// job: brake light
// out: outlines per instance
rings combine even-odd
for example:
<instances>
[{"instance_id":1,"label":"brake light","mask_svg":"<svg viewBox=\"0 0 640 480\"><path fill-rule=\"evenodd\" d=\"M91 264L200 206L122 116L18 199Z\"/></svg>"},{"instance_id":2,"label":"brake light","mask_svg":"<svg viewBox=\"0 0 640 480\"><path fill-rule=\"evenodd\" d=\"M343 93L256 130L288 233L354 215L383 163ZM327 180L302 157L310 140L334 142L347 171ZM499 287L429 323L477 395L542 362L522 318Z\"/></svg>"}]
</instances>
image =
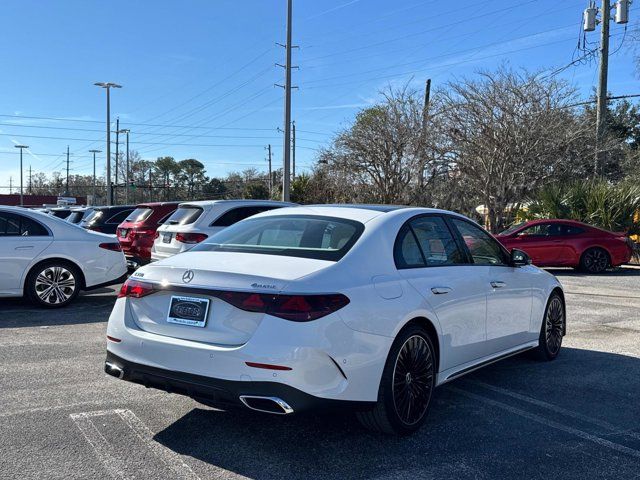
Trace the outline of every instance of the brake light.
<instances>
[{"instance_id":1,"label":"brake light","mask_svg":"<svg viewBox=\"0 0 640 480\"><path fill-rule=\"evenodd\" d=\"M339 294L313 295L276 295L240 292L221 292L219 298L242 310L253 312L260 312L288 320L300 322L315 320L334 312L346 306L350 301L345 295Z\"/></svg>"},{"instance_id":2,"label":"brake light","mask_svg":"<svg viewBox=\"0 0 640 480\"><path fill-rule=\"evenodd\" d=\"M130 278L122 285L118 295L118 298L128 297L139 298L146 296L155 292L155 289L153 285L149 283L143 282Z\"/></svg>"},{"instance_id":3,"label":"brake light","mask_svg":"<svg viewBox=\"0 0 640 480\"><path fill-rule=\"evenodd\" d=\"M155 239L159 238L160 234L158 231L156 231L154 236L154 240Z\"/></svg>"},{"instance_id":4,"label":"brake light","mask_svg":"<svg viewBox=\"0 0 640 480\"><path fill-rule=\"evenodd\" d=\"M177 233L175 238L177 242L181 242L187 244L196 244L201 242L205 240L208 236L202 233Z\"/></svg>"},{"instance_id":5,"label":"brake light","mask_svg":"<svg viewBox=\"0 0 640 480\"><path fill-rule=\"evenodd\" d=\"M108 242L106 243L101 243L100 242L99 247L107 250L117 252L121 252L122 250L120 243L114 243Z\"/></svg>"}]
</instances>

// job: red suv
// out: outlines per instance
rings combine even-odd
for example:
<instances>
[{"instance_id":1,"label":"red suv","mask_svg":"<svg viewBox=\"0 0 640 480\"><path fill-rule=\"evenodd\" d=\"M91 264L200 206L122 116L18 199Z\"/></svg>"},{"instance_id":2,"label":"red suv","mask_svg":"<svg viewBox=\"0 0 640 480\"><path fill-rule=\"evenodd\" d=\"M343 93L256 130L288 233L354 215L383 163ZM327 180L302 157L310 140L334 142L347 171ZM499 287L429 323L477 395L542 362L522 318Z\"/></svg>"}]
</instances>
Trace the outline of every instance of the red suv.
<instances>
[{"instance_id":1,"label":"red suv","mask_svg":"<svg viewBox=\"0 0 640 480\"><path fill-rule=\"evenodd\" d=\"M130 267L135 267L149 263L151 254L151 248L153 244L157 228L177 209L179 202L159 202L155 203L146 203L138 205L117 228L117 236Z\"/></svg>"},{"instance_id":2,"label":"red suv","mask_svg":"<svg viewBox=\"0 0 640 480\"><path fill-rule=\"evenodd\" d=\"M629 262L633 252L632 243L625 233L611 232L582 223L570 220L547 219L531 221L517 224L495 237L506 247L510 250L514 248L525 251L535 265L544 267L559 266L574 267L590 273L600 273L611 267L615 267Z\"/></svg>"}]
</instances>

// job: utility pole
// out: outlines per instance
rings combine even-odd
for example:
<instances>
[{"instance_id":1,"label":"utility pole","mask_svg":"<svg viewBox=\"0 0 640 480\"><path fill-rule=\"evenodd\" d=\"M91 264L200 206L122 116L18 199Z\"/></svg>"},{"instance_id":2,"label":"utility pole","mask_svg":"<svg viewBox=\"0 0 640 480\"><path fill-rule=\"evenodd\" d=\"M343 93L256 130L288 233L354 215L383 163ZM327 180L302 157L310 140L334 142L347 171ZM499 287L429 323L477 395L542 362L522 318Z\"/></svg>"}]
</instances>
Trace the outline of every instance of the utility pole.
<instances>
[{"instance_id":1,"label":"utility pole","mask_svg":"<svg viewBox=\"0 0 640 480\"><path fill-rule=\"evenodd\" d=\"M597 90L596 125L596 148L594 164L594 177L604 168L604 162L602 144L605 136L606 128L607 98L609 49L611 12L612 7L609 0L602 0L600 11L596 8L595 1L591 0L588 8L583 13L583 30L587 32L594 31L597 23L601 23L601 34L599 52L599 70ZM614 6L616 10L614 21L619 24L628 24L628 19L630 0L617 0ZM600 21L596 18L600 12Z\"/></svg>"},{"instance_id":2,"label":"utility pole","mask_svg":"<svg viewBox=\"0 0 640 480\"><path fill-rule=\"evenodd\" d=\"M106 111L106 148L107 168L106 174L107 196L107 205L110 206L113 204L113 194L111 181L111 177L110 136L111 131L110 122L110 88L122 88L122 86L111 82L97 82L93 85L106 89L107 108Z\"/></svg>"},{"instance_id":3,"label":"utility pole","mask_svg":"<svg viewBox=\"0 0 640 480\"><path fill-rule=\"evenodd\" d=\"M285 68L285 83L283 87L285 91L284 118L283 174L283 184L282 201L290 201L290 191L291 139L291 92L292 88L291 81L291 73L292 67L291 62L292 58L292 0L287 0L287 21L286 34L287 40L284 46L286 53L286 61L285 65L277 65Z\"/></svg>"},{"instance_id":4,"label":"utility pole","mask_svg":"<svg viewBox=\"0 0 640 480\"><path fill-rule=\"evenodd\" d=\"M428 117L428 113L430 101L431 79L427 79L425 89L425 95L423 109L423 122L422 127L423 135L426 135L426 128Z\"/></svg>"},{"instance_id":5,"label":"utility pole","mask_svg":"<svg viewBox=\"0 0 640 480\"><path fill-rule=\"evenodd\" d=\"M96 154L102 152L99 150L93 149L88 151L93 154L93 174L92 195L92 204L96 205L95 204L96 194Z\"/></svg>"},{"instance_id":6,"label":"utility pole","mask_svg":"<svg viewBox=\"0 0 640 480\"><path fill-rule=\"evenodd\" d=\"M29 178L28 191L31 196L32 193L32 169L30 164L29 167Z\"/></svg>"},{"instance_id":7,"label":"utility pole","mask_svg":"<svg viewBox=\"0 0 640 480\"><path fill-rule=\"evenodd\" d=\"M9 194L13 193L12 192L13 187L12 182L12 176L10 176L9 189Z\"/></svg>"},{"instance_id":8,"label":"utility pole","mask_svg":"<svg viewBox=\"0 0 640 480\"><path fill-rule=\"evenodd\" d=\"M296 174L296 132L295 121L293 121L292 124L292 179L295 180Z\"/></svg>"},{"instance_id":9,"label":"utility pole","mask_svg":"<svg viewBox=\"0 0 640 480\"><path fill-rule=\"evenodd\" d=\"M116 135L115 168L115 190L114 201L117 206L118 203L118 185L119 187L118 181L119 159L119 135L120 131L119 126L119 116L116 120L116 132L115 130Z\"/></svg>"},{"instance_id":10,"label":"utility pole","mask_svg":"<svg viewBox=\"0 0 640 480\"><path fill-rule=\"evenodd\" d=\"M70 155L69 150L69 146L67 146L66 159L66 181L65 192L65 196L69 196L70 195L69 188L69 166L70 158L69 160Z\"/></svg>"},{"instance_id":11,"label":"utility pole","mask_svg":"<svg viewBox=\"0 0 640 480\"><path fill-rule=\"evenodd\" d=\"M25 148L29 148L28 146L24 145L15 145L15 149L16 148L20 149L20 206L24 206L23 195L23 151Z\"/></svg>"},{"instance_id":12,"label":"utility pole","mask_svg":"<svg viewBox=\"0 0 640 480\"><path fill-rule=\"evenodd\" d=\"M272 169L272 155L271 144L269 144L267 148L268 152L268 160L269 182L269 194L270 200L272 197L273 184Z\"/></svg>"}]
</instances>

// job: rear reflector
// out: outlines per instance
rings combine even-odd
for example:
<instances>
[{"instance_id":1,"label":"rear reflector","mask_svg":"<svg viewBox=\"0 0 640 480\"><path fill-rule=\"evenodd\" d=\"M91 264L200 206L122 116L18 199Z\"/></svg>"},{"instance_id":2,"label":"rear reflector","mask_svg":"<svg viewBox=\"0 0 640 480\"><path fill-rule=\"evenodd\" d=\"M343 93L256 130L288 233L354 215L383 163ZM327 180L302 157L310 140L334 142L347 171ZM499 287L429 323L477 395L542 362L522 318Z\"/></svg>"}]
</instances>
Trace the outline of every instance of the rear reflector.
<instances>
[{"instance_id":1,"label":"rear reflector","mask_svg":"<svg viewBox=\"0 0 640 480\"><path fill-rule=\"evenodd\" d=\"M108 243L103 243L99 244L99 247L108 250L118 252L122 251L122 247L121 247L120 243L116 243L106 242Z\"/></svg>"},{"instance_id":2,"label":"rear reflector","mask_svg":"<svg viewBox=\"0 0 640 480\"><path fill-rule=\"evenodd\" d=\"M206 234L198 233L177 233L175 239L179 242L187 244L195 244L199 243L203 241L208 237Z\"/></svg>"},{"instance_id":3,"label":"rear reflector","mask_svg":"<svg viewBox=\"0 0 640 480\"><path fill-rule=\"evenodd\" d=\"M121 341L122 340L108 335L107 334L107 339L112 342L116 343L120 343Z\"/></svg>"},{"instance_id":4,"label":"rear reflector","mask_svg":"<svg viewBox=\"0 0 640 480\"><path fill-rule=\"evenodd\" d=\"M267 364L251 362L245 362L247 366L255 368L274 370L283 371L289 371L293 369L290 367L278 365Z\"/></svg>"},{"instance_id":5,"label":"rear reflector","mask_svg":"<svg viewBox=\"0 0 640 480\"><path fill-rule=\"evenodd\" d=\"M128 297L139 298L146 296L155 292L156 290L152 284L145 282L143 282L130 278L122 285L118 295L118 298Z\"/></svg>"}]
</instances>

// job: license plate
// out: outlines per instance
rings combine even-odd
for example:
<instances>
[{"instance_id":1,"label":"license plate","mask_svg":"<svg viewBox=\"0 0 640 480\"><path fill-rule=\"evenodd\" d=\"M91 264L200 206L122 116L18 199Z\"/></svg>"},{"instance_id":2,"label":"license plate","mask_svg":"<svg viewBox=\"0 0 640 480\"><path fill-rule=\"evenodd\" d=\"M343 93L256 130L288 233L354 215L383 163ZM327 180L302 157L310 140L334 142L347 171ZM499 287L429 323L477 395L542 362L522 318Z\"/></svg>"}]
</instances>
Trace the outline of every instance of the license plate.
<instances>
[{"instance_id":1,"label":"license plate","mask_svg":"<svg viewBox=\"0 0 640 480\"><path fill-rule=\"evenodd\" d=\"M170 323L185 325L196 327L205 327L210 303L209 299L198 298L196 297L172 296L169 311L167 317L167 322Z\"/></svg>"},{"instance_id":2,"label":"license plate","mask_svg":"<svg viewBox=\"0 0 640 480\"><path fill-rule=\"evenodd\" d=\"M119 229L119 237L124 238L126 238L128 231L127 229Z\"/></svg>"},{"instance_id":3,"label":"license plate","mask_svg":"<svg viewBox=\"0 0 640 480\"><path fill-rule=\"evenodd\" d=\"M170 243L172 238L172 234L170 233L163 233L162 236L162 242L165 243Z\"/></svg>"}]
</instances>

